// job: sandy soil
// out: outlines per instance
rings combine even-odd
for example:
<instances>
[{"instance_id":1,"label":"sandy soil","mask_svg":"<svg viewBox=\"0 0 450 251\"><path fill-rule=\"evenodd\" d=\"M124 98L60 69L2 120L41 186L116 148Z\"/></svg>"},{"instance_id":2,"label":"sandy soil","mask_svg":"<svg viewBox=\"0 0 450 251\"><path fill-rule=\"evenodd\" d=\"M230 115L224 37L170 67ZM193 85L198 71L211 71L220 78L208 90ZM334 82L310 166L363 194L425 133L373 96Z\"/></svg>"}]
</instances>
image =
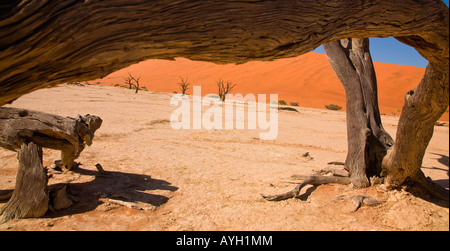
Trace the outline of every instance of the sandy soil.
<instances>
[{"instance_id":1,"label":"sandy soil","mask_svg":"<svg viewBox=\"0 0 450 251\"><path fill-rule=\"evenodd\" d=\"M231 93L278 94L280 100L284 100L288 103L297 101L301 107L324 108L324 105L335 104L342 106L345 111L345 92L324 54L311 52L294 58L281 59L269 62L251 62L239 65L230 64L221 65L205 62L192 61L184 58L178 58L174 61L162 60L147 60L115 72L102 79L89 81L93 83L99 82L106 85L124 84L124 78L130 73L135 77L140 76L141 85L153 91L168 92L181 91L177 85L180 81L180 77L187 78L192 85L202 86L202 91L205 95L209 93L217 93L216 81L221 79L238 84ZM393 114L400 115L403 106L405 94L418 85L426 69L423 68L374 62L374 66L376 71L378 84L380 109L381 113L389 115ZM450 113L446 112L440 120L448 121ZM193 93L191 88L187 93Z\"/></svg>"},{"instance_id":2,"label":"sandy soil","mask_svg":"<svg viewBox=\"0 0 450 251\"><path fill-rule=\"evenodd\" d=\"M325 185L315 188L310 186L303 189L301 198L278 202L268 202L261 198L260 193L272 194L290 191L295 185L290 177L293 174L310 174L314 171L327 166L327 162L346 160L346 134L345 113L309 108L298 108L299 112L279 111L279 133L277 139L272 141L259 141L259 130L173 130L169 124L170 115L177 107L168 105L172 94L149 91L136 94L129 89L100 86L83 86L64 85L54 88L40 90L24 96L11 105L71 117L88 113L100 116L105 122L97 132L92 146L85 149L78 160L82 165L70 172L49 171L53 176L49 181L50 185L68 183L68 191L79 200L70 208L57 212L48 212L43 218L14 220L0 225L0 230L444 230L449 231L449 208L439 205L426 198L418 198L405 191L384 192L377 186L360 190L341 185ZM435 181L448 189L449 185L449 127L435 127L435 132L424 158L423 171ZM0 149L0 192L14 188L17 164L16 153ZM351 197L361 193L386 202L373 208L365 206L354 212ZM395 135L398 117L382 116L384 126L391 135ZM48 166L60 156L55 150L44 150L44 164ZM131 202L142 209L132 208L110 202L109 198ZM100 176L95 167L98 162L108 172ZM303 157L307 151L313 159Z\"/></svg>"}]
</instances>

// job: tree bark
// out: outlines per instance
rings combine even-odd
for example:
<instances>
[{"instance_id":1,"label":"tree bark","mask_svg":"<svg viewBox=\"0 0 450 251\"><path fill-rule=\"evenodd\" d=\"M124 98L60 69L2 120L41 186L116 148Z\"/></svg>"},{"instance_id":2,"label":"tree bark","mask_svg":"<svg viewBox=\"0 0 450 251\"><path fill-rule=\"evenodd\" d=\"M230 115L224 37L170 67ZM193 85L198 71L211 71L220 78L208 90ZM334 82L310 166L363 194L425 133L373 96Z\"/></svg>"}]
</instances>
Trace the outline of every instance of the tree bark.
<instances>
[{"instance_id":1,"label":"tree bark","mask_svg":"<svg viewBox=\"0 0 450 251\"><path fill-rule=\"evenodd\" d=\"M387 151L393 144L394 142L390 135L385 131L382 125L378 106L377 83L375 72L369 49L369 39L348 38L332 42L324 45L324 48L331 65L341 82L346 92L346 106L347 126L348 152L345 164L345 169L349 171L351 181L355 186L360 188L370 186L369 178L373 176L380 176L381 172L381 162Z\"/></svg>"},{"instance_id":2,"label":"tree bark","mask_svg":"<svg viewBox=\"0 0 450 251\"><path fill-rule=\"evenodd\" d=\"M445 111L449 103L449 75L444 72L437 70L434 64L429 64L426 70L425 75L421 82L416 89L412 90L407 93L398 126L395 143L383 160L383 173L386 177L385 182L388 188L394 188L403 184L407 181L421 185L434 194L441 195L440 197L448 199L448 191L445 191L428 182L420 168L421 168L424 154L433 134L435 123Z\"/></svg>"},{"instance_id":3,"label":"tree bark","mask_svg":"<svg viewBox=\"0 0 450 251\"><path fill-rule=\"evenodd\" d=\"M87 1L69 0L30 0L26 1L9 1L0 7L0 106L36 89L67 82L86 81L103 77L112 72L146 59L172 59L179 57L218 63L241 63L292 57L311 51L322 44L345 38L382 37L393 36L406 39L401 40L414 47L429 61L448 65L448 7L440 0L377 0L365 1L343 0L318 1L302 0L282 1L264 0L258 1L250 0L236 1L230 0L216 1L204 0L190 1L154 0L150 1L134 0L91 0Z\"/></svg>"},{"instance_id":4,"label":"tree bark","mask_svg":"<svg viewBox=\"0 0 450 251\"><path fill-rule=\"evenodd\" d=\"M79 157L86 144L90 146L94 137L94 133L101 125L102 121L99 117L91 115L80 116L76 119L68 117L64 117L35 111L15 108L0 107L0 147L10 150L15 151L21 148L22 144L33 142L41 147L61 150L61 159L62 163L67 169L71 168L75 159Z\"/></svg>"},{"instance_id":5,"label":"tree bark","mask_svg":"<svg viewBox=\"0 0 450 251\"><path fill-rule=\"evenodd\" d=\"M2 216L0 223L5 222L11 219L18 218L40 217L44 215L48 209L49 195L47 187L47 174L42 164L42 148L33 143L23 143L18 153L19 166L16 181L15 189L9 201L4 207L0 209L0 213Z\"/></svg>"}]
</instances>

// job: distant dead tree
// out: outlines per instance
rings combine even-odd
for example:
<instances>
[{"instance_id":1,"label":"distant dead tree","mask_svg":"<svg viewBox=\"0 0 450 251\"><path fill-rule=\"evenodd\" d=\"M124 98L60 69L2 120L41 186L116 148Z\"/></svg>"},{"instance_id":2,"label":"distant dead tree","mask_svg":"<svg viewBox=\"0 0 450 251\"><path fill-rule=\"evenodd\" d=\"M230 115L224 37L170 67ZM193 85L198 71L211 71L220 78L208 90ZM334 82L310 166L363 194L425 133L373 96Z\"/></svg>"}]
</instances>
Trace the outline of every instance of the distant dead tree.
<instances>
[{"instance_id":1,"label":"distant dead tree","mask_svg":"<svg viewBox=\"0 0 450 251\"><path fill-rule=\"evenodd\" d=\"M132 81L133 80L129 77L128 77L123 80L125 80L125 84L129 85L129 89L131 89L133 84Z\"/></svg>"},{"instance_id":2,"label":"distant dead tree","mask_svg":"<svg viewBox=\"0 0 450 251\"><path fill-rule=\"evenodd\" d=\"M221 78L218 82L217 80L218 90L218 94L222 101L225 102L226 96L237 84L232 84L234 83L230 82L227 81L226 86Z\"/></svg>"},{"instance_id":3,"label":"distant dead tree","mask_svg":"<svg viewBox=\"0 0 450 251\"><path fill-rule=\"evenodd\" d=\"M188 79L187 77L185 81L181 76L179 76L181 80L180 84L179 82L178 84L181 89L183 95L187 94L186 93L186 90L189 88L190 84L188 81Z\"/></svg>"},{"instance_id":4,"label":"distant dead tree","mask_svg":"<svg viewBox=\"0 0 450 251\"><path fill-rule=\"evenodd\" d=\"M141 77L138 77L137 79L133 77L130 73L127 74L130 75L126 78L125 79L125 84L129 85L129 89L132 89L132 86L134 86L136 90L135 94L136 93L138 93L139 89L139 81Z\"/></svg>"}]
</instances>

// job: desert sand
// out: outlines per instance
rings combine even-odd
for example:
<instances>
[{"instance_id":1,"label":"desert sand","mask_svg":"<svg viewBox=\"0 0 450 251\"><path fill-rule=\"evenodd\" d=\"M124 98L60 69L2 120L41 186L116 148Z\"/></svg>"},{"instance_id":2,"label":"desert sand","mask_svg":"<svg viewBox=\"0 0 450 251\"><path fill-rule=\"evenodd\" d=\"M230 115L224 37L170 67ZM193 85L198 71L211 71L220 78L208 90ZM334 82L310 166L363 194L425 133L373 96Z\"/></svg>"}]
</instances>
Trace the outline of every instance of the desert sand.
<instances>
[{"instance_id":1,"label":"desert sand","mask_svg":"<svg viewBox=\"0 0 450 251\"><path fill-rule=\"evenodd\" d=\"M332 161L344 161L346 156L346 125L345 112L310 108L298 107L298 113L290 111L279 111L279 132L276 140L264 141L259 139L259 130L173 130L170 124L170 115L177 107L168 105L176 87L174 83L169 92L142 91L136 94L131 89L94 85L79 86L65 85L36 91L19 98L11 106L74 117L80 114L95 114L103 119L103 125L96 133L93 145L85 149L77 160L81 165L71 171L61 172L49 169L51 186L67 182L67 191L77 200L70 208L55 212L50 211L42 218L12 220L0 226L0 230L198 230L449 230L449 209L430 199L416 197L406 191L400 190L385 192L376 186L365 189L355 189L350 186L336 185L308 186L302 190L300 198L277 202L266 202L260 194L275 194L291 190L297 181L290 178L292 174L309 174L328 165ZM449 189L449 149L449 127L437 126L424 158L422 170L436 182ZM17 169L16 153L0 148L0 192L14 188ZM351 199L354 195L367 195L386 202L374 207L363 206L355 212ZM399 117L382 116L385 128L394 138ZM59 151L44 149L44 165L49 166L55 160L59 159ZM107 173L101 175L95 167L98 162ZM116 204L114 200L124 201L124 205ZM182 76L183 72L171 69ZM194 82L195 76L188 76ZM177 81L177 75L171 82ZM308 152L310 157L303 157ZM291 101L289 97L281 97Z\"/></svg>"},{"instance_id":2,"label":"desert sand","mask_svg":"<svg viewBox=\"0 0 450 251\"><path fill-rule=\"evenodd\" d=\"M297 101L301 107L318 108L324 109L324 105L336 104L345 108L345 92L329 63L325 54L312 52L293 58L281 59L270 62L251 62L240 65L229 64L225 65L218 65L213 63L194 61L177 57L175 61L161 60L147 60L120 70L101 79L94 80L88 82L112 86L117 84L124 85L124 79L130 73L136 77L140 76L141 85L153 91L168 92L181 91L177 85L180 81L180 77L187 79L193 85L202 86L203 94L217 93L217 87L216 82L220 79L238 84L231 93L240 93L244 95L249 93L260 94L279 94L279 100L284 100L288 103ZM378 83L380 112L387 115L400 115L403 106L405 94L418 85L425 72L425 68L374 62ZM447 111L440 120L449 121L449 114Z\"/></svg>"}]
</instances>

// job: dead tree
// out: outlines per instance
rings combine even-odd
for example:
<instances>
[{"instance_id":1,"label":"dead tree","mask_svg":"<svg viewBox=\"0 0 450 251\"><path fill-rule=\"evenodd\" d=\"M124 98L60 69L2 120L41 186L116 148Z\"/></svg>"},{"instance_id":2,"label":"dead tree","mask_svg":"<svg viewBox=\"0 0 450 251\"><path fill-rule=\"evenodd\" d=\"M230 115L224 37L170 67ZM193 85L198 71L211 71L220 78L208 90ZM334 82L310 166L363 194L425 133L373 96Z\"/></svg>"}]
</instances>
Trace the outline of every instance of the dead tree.
<instances>
[{"instance_id":1,"label":"dead tree","mask_svg":"<svg viewBox=\"0 0 450 251\"><path fill-rule=\"evenodd\" d=\"M345 90L346 94L347 135L348 147L347 157L345 163L346 177L329 177L313 176L309 177L292 191L284 194L272 196L263 196L269 200L278 200L290 198L298 196L301 188L308 184L315 185L330 183L349 184L350 182L357 187L361 188L370 186L370 177L375 176L381 177L381 163L389 148L393 145L394 141L384 129L382 125L378 104L377 85L376 75L370 53L369 46L369 39L350 38L335 41L324 45L325 52L333 69L340 80Z\"/></svg>"},{"instance_id":2,"label":"dead tree","mask_svg":"<svg viewBox=\"0 0 450 251\"><path fill-rule=\"evenodd\" d=\"M179 76L181 80L180 84L179 82L178 85L181 89L183 95L185 95L188 88L189 88L190 84L188 81L187 77L185 81L181 76Z\"/></svg>"},{"instance_id":3,"label":"dead tree","mask_svg":"<svg viewBox=\"0 0 450 251\"><path fill-rule=\"evenodd\" d=\"M345 167L349 172L352 183L357 187L366 187L370 185L369 178L373 176L381 176L381 163L388 150L394 143L393 139L384 129L382 125L378 103L377 84L375 71L369 49L369 39L350 38L335 41L324 45L325 52L333 69L340 80L346 92L346 106L347 126L348 148L347 158L345 162Z\"/></svg>"},{"instance_id":4,"label":"dead tree","mask_svg":"<svg viewBox=\"0 0 450 251\"><path fill-rule=\"evenodd\" d=\"M384 182L387 189L392 189L403 185L414 188L417 187L420 191L445 200L449 201L449 191L434 183L428 178L424 174L421 169L422 165L422 161L427 147L432 137L436 121L441 117L449 103L449 75L435 64L430 63L426 69L425 75L417 88L408 92L405 96L405 101L397 128L396 139L394 146L389 150L382 163L382 175L386 177Z\"/></svg>"},{"instance_id":5,"label":"dead tree","mask_svg":"<svg viewBox=\"0 0 450 251\"><path fill-rule=\"evenodd\" d=\"M237 84L233 84L232 82L228 82L228 80L226 84L225 85L223 80L218 80L220 81L217 81L218 90L218 94L220 98L223 102L225 102L226 96Z\"/></svg>"},{"instance_id":6,"label":"dead tree","mask_svg":"<svg viewBox=\"0 0 450 251\"><path fill-rule=\"evenodd\" d=\"M133 89L130 87L134 86L135 90L136 90L135 93L138 93L140 86L139 81L141 77L138 77L137 79L133 77L129 72L128 74L130 75L126 78L125 79L125 84L128 84L129 85L129 89Z\"/></svg>"},{"instance_id":7,"label":"dead tree","mask_svg":"<svg viewBox=\"0 0 450 251\"><path fill-rule=\"evenodd\" d=\"M345 165L348 174L343 177L314 176L304 177L305 180L290 192L272 196L262 195L268 200L278 201L299 196L301 188L307 185L318 185L330 183L347 184L351 183L358 188L370 186L370 178L387 176L387 179L395 179L398 175L398 168L391 170L386 170L391 157L386 155L391 147L395 146L393 138L383 129L378 105L377 84L376 76L369 49L369 39L350 38L335 41L324 45L325 51L331 65L341 82L346 92L346 105L348 150ZM448 191L429 181L420 170L420 165L410 165L404 163L405 169L411 172L407 177L412 181L417 183L428 191L425 191L443 199L448 199ZM416 148L426 151L422 142L418 142ZM407 96L413 95L415 91L410 91ZM389 180L385 183L389 185L393 182ZM428 131L430 139L433 132ZM399 154L407 154L410 152L403 152ZM404 170L399 173L404 176ZM384 173L382 163L385 169Z\"/></svg>"}]
</instances>

